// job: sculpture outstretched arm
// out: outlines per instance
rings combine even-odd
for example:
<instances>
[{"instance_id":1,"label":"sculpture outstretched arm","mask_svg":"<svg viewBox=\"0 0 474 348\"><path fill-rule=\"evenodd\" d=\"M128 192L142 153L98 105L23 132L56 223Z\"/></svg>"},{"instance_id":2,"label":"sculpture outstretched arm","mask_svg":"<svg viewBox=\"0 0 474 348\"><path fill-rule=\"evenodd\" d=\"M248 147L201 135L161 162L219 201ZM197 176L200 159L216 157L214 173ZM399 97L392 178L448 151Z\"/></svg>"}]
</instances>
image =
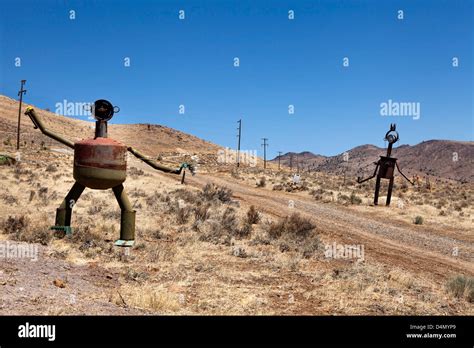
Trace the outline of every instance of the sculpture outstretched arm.
<instances>
[{"instance_id":1,"label":"sculpture outstretched arm","mask_svg":"<svg viewBox=\"0 0 474 348\"><path fill-rule=\"evenodd\" d=\"M35 110L31 107L30 106L26 108L25 115L29 116L29 117L33 123L35 129L40 129L42 133L51 138L73 149L74 149L74 143L52 132L45 128L44 124L42 122L38 117L36 114Z\"/></svg>"},{"instance_id":2,"label":"sculpture outstretched arm","mask_svg":"<svg viewBox=\"0 0 474 348\"><path fill-rule=\"evenodd\" d=\"M182 172L183 168L188 168L194 176L194 168L191 164L185 163L181 164L180 168L175 169L167 167L157 163L154 161L146 157L146 156L135 149L131 147L128 147L128 151L134 155L136 157L149 165L155 169L168 173L176 174L180 174Z\"/></svg>"},{"instance_id":3,"label":"sculpture outstretched arm","mask_svg":"<svg viewBox=\"0 0 474 348\"><path fill-rule=\"evenodd\" d=\"M416 183L413 182L406 176L404 174L400 169L398 164L396 161L396 166L400 174L409 182L413 185Z\"/></svg>"},{"instance_id":4,"label":"sculpture outstretched arm","mask_svg":"<svg viewBox=\"0 0 474 348\"><path fill-rule=\"evenodd\" d=\"M362 180L359 176L357 179L357 182L360 183L362 183L371 179L376 176L378 168L379 168L379 162L376 162L376 167L373 173L373 175L367 178Z\"/></svg>"}]
</instances>

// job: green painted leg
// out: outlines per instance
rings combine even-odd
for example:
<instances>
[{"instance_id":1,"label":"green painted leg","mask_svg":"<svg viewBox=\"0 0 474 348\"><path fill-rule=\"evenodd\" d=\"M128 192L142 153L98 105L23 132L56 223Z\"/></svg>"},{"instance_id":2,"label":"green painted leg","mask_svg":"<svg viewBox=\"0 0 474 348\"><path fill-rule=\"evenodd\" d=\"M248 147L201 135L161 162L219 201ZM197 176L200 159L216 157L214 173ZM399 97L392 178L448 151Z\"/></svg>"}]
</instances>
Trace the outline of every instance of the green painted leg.
<instances>
[{"instance_id":1,"label":"green painted leg","mask_svg":"<svg viewBox=\"0 0 474 348\"><path fill-rule=\"evenodd\" d=\"M57 210L56 215L55 225L50 229L64 232L67 234L72 234L72 228L70 227L72 214L72 209L80 197L85 188L86 187L76 181L75 183L63 201L61 205Z\"/></svg>"},{"instance_id":2,"label":"green painted leg","mask_svg":"<svg viewBox=\"0 0 474 348\"><path fill-rule=\"evenodd\" d=\"M115 242L115 246L131 247L133 246L135 237L135 221L136 213L133 208L124 190L123 185L119 185L115 187L114 186L113 191L121 209L121 218L120 235L120 239Z\"/></svg>"}]
</instances>

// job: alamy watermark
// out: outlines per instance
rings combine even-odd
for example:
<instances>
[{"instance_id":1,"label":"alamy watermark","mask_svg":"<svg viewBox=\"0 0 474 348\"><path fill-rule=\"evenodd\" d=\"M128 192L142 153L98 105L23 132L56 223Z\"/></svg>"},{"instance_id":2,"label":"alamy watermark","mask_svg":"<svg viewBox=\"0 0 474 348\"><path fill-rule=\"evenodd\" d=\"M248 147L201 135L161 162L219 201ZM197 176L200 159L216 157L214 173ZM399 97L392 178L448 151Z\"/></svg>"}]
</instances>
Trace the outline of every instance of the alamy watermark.
<instances>
[{"instance_id":1,"label":"alamy watermark","mask_svg":"<svg viewBox=\"0 0 474 348\"><path fill-rule=\"evenodd\" d=\"M217 153L217 160L219 164L235 164L238 162L241 164L247 165L254 168L257 164L257 150L240 150L240 152L227 147L223 150L219 150Z\"/></svg>"},{"instance_id":2,"label":"alamy watermark","mask_svg":"<svg viewBox=\"0 0 474 348\"><path fill-rule=\"evenodd\" d=\"M325 245L325 250L324 254L326 258L339 259L356 259L359 261L365 261L365 256L364 245L345 245L339 244L335 243Z\"/></svg>"},{"instance_id":3,"label":"alamy watermark","mask_svg":"<svg viewBox=\"0 0 474 348\"><path fill-rule=\"evenodd\" d=\"M88 117L89 119L93 119L92 114L92 109L95 104L88 102L72 102L65 99L64 100L55 104L55 113L63 116Z\"/></svg>"},{"instance_id":4,"label":"alamy watermark","mask_svg":"<svg viewBox=\"0 0 474 348\"><path fill-rule=\"evenodd\" d=\"M421 106L419 102L397 102L390 99L386 102L380 103L380 116L395 116L412 117L414 121L419 119L421 115Z\"/></svg>"},{"instance_id":5,"label":"alamy watermark","mask_svg":"<svg viewBox=\"0 0 474 348\"><path fill-rule=\"evenodd\" d=\"M21 243L12 243L8 241L0 242L0 259L19 258L26 258L31 260L29 261L36 262L38 259L38 245L33 244Z\"/></svg>"}]
</instances>

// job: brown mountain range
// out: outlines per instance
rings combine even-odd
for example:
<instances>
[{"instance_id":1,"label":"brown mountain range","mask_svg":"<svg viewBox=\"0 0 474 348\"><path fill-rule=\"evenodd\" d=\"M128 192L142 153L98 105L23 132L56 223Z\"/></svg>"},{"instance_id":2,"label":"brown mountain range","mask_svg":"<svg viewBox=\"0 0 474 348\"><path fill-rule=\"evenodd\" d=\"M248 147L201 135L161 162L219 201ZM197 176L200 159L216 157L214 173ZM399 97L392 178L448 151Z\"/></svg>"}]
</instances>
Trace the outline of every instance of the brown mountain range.
<instances>
[{"instance_id":1,"label":"brown mountain range","mask_svg":"<svg viewBox=\"0 0 474 348\"><path fill-rule=\"evenodd\" d=\"M405 174L434 177L465 182L474 182L474 142L465 142L445 140L430 140L414 145L402 145L394 148L392 156L398 158L399 165ZM373 145L360 145L337 156L327 156L317 155L307 151L299 153L287 153L281 156L280 161L282 165L291 166L295 169L320 171L332 174L343 175L345 170L347 175L367 177L375 168L373 162L377 161L380 155L384 155L387 150ZM278 156L271 161L278 164Z\"/></svg>"}]
</instances>

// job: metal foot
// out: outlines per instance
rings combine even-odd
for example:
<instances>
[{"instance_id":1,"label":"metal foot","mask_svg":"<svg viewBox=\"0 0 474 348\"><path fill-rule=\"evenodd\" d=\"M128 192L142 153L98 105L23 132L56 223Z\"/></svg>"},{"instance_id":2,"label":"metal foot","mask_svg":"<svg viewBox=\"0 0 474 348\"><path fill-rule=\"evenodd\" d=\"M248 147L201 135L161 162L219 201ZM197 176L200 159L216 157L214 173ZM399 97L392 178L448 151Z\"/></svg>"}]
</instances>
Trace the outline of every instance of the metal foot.
<instances>
[{"instance_id":1,"label":"metal foot","mask_svg":"<svg viewBox=\"0 0 474 348\"><path fill-rule=\"evenodd\" d=\"M70 226L52 226L51 225L50 230L56 231L55 232L59 231L60 232L64 232L66 236L67 235L71 235L73 232L73 228Z\"/></svg>"},{"instance_id":2,"label":"metal foot","mask_svg":"<svg viewBox=\"0 0 474 348\"><path fill-rule=\"evenodd\" d=\"M115 241L114 245L116 246L125 247L133 247L135 241L133 240L124 240L118 239L120 240Z\"/></svg>"}]
</instances>

